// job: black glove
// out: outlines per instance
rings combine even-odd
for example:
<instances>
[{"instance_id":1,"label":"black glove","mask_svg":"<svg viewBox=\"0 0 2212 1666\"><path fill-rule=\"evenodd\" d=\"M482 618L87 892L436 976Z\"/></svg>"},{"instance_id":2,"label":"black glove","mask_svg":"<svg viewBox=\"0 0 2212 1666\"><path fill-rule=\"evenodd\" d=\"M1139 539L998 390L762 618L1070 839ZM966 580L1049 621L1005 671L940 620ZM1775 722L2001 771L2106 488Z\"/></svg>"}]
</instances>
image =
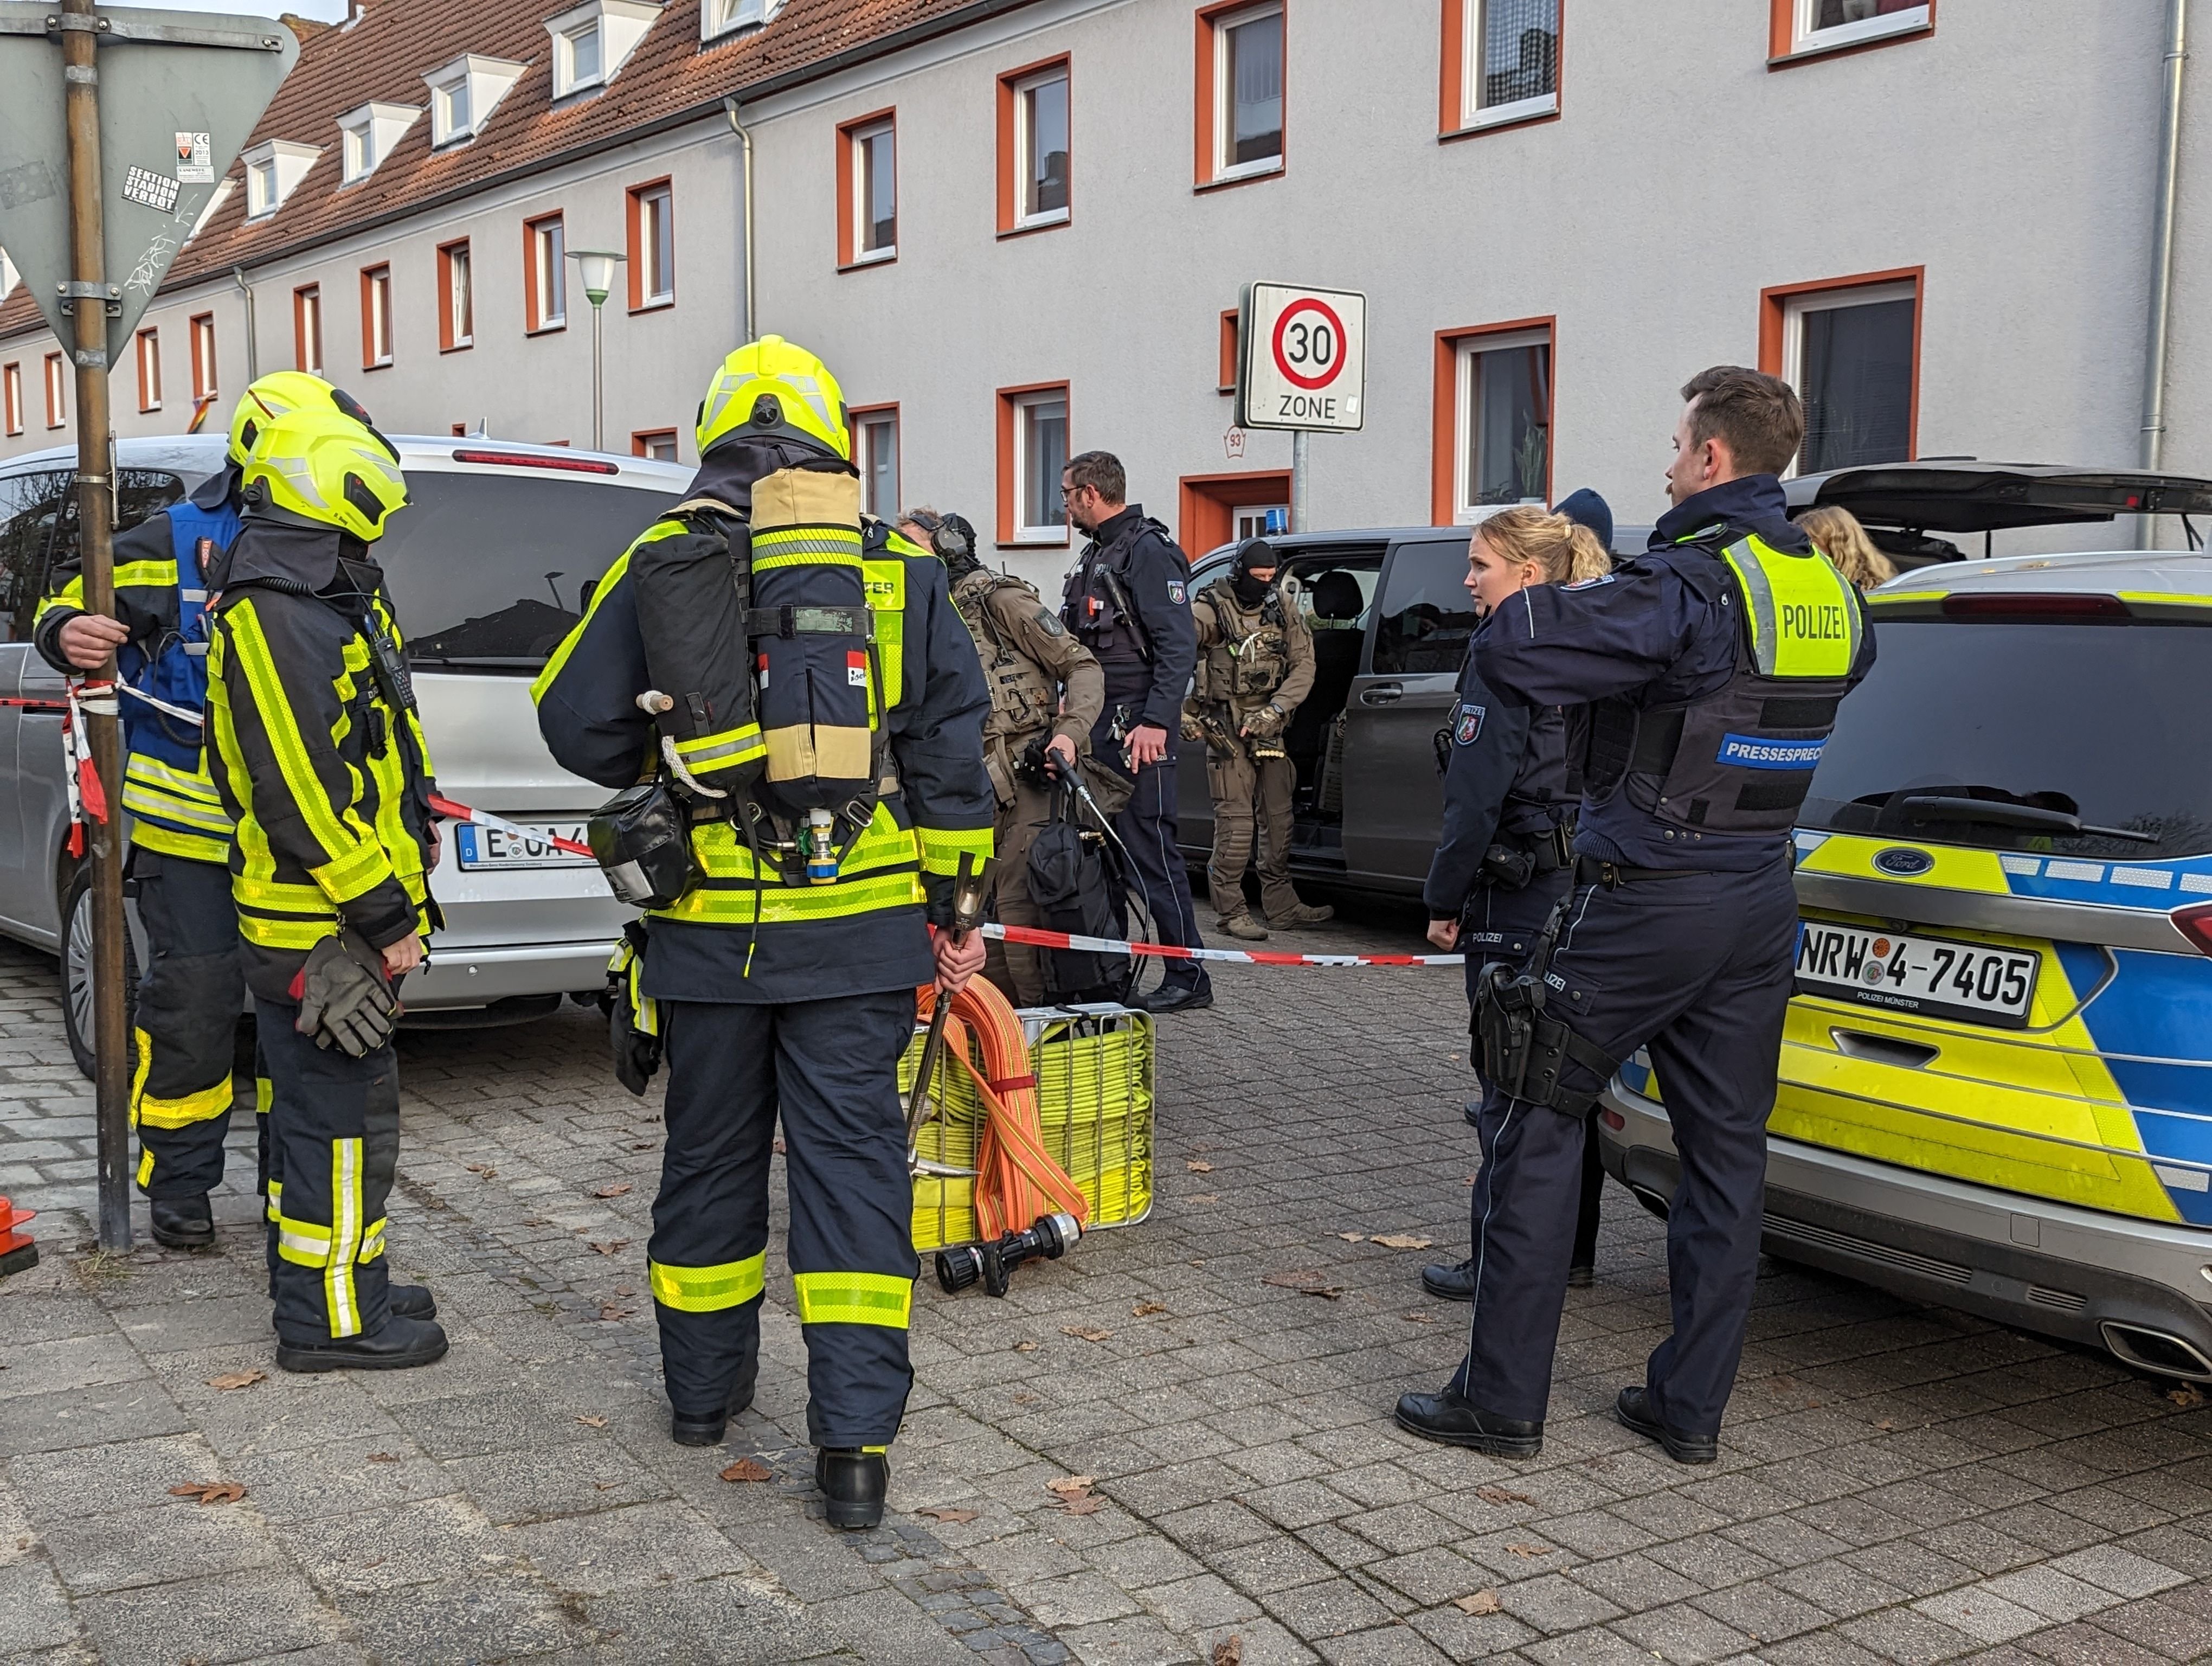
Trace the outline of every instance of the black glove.
<instances>
[{"instance_id":1,"label":"black glove","mask_svg":"<svg viewBox=\"0 0 2212 1666\"><path fill-rule=\"evenodd\" d=\"M351 930L320 940L310 954L297 984L301 1011L295 1026L299 1033L313 1036L319 1048L337 1047L356 1060L386 1045L395 1030L398 1003L385 975L381 956Z\"/></svg>"}]
</instances>

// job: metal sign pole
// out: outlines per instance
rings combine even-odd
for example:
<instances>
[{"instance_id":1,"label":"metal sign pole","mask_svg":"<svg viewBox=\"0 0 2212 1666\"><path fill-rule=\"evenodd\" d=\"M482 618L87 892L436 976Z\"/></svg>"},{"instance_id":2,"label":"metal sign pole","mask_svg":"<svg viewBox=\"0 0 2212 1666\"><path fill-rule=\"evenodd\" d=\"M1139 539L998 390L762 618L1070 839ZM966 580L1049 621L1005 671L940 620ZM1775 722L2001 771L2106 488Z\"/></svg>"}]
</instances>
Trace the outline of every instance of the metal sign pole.
<instances>
[{"instance_id":1,"label":"metal sign pole","mask_svg":"<svg viewBox=\"0 0 2212 1666\"><path fill-rule=\"evenodd\" d=\"M1312 531L1310 511L1310 447L1312 431L1302 429L1292 431L1291 529L1296 534Z\"/></svg>"},{"instance_id":2,"label":"metal sign pole","mask_svg":"<svg viewBox=\"0 0 2212 1666\"><path fill-rule=\"evenodd\" d=\"M75 308L79 545L87 610L94 615L112 617L112 447L110 432L107 307L94 0L64 0L60 21L64 66L70 276L68 295ZM94 937L93 966L98 1170L98 1239L102 1250L117 1254L131 1248L128 1088L120 738L115 696L83 702L90 753L107 806L106 818L89 822ZM117 670L112 654L98 675L112 683Z\"/></svg>"}]
</instances>

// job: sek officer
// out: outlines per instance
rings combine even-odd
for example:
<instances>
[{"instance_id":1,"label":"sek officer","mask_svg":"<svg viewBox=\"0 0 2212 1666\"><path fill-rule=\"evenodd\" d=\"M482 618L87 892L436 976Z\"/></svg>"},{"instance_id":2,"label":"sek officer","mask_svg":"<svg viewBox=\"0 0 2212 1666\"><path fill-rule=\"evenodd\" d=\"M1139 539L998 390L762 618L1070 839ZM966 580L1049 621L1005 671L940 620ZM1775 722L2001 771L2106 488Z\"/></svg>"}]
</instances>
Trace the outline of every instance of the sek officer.
<instances>
[{"instance_id":1,"label":"sek officer","mask_svg":"<svg viewBox=\"0 0 2212 1666\"><path fill-rule=\"evenodd\" d=\"M1091 735L1097 757L1133 781L1133 796L1114 819L1115 832L1136 870L1158 941L1170 946L1201 947L1186 866L1177 845L1176 742L1197 655L1186 558L1165 527L1126 501L1127 475L1118 458L1094 450L1073 456L1063 469L1061 483L1069 520L1091 537L1065 585L1062 619L1103 668L1106 706ZM1212 1006L1211 984L1200 962L1170 959L1163 984L1139 1003L1157 1014ZM1126 921L1126 901L1116 894L1116 919Z\"/></svg>"},{"instance_id":2,"label":"sek officer","mask_svg":"<svg viewBox=\"0 0 2212 1666\"><path fill-rule=\"evenodd\" d=\"M1799 397L1776 377L1724 366L1688 382L1668 483L1674 507L1659 520L1647 552L1611 574L1575 585L1522 587L1474 641L1474 669L1501 706L1587 706L1576 885L1527 974L1491 973L1478 1018L1489 1089L1480 1116L1470 1352L1443 1392L1404 1395L1396 1417L1413 1433L1513 1458L1540 1452L1590 1109L1622 1060L1648 1047L1682 1162L1667 1225L1673 1332L1650 1356L1644 1381L1620 1391L1617 1417L1684 1463L1711 1462L1743 1342L1760 1242L1765 1146L1798 927L1791 832L1842 698L1871 668L1875 645L1857 594L1788 520L1781 480L1804 435Z\"/></svg>"},{"instance_id":3,"label":"sek officer","mask_svg":"<svg viewBox=\"0 0 2212 1666\"><path fill-rule=\"evenodd\" d=\"M1315 660L1311 634L1295 601L1275 584L1279 560L1271 543L1255 537L1240 546L1231 572L1206 587L1192 608L1199 654L1193 695L1183 708L1182 739L1207 745L1214 840L1207 877L1219 929L1243 940L1266 940L1268 924L1279 928L1317 924L1333 918L1333 908L1303 904L1291 882L1290 852L1296 769L1281 741L1284 730L1313 685ZM1264 926L1254 918L1243 897L1243 875L1254 855L1255 830Z\"/></svg>"},{"instance_id":4,"label":"sek officer","mask_svg":"<svg viewBox=\"0 0 2212 1666\"><path fill-rule=\"evenodd\" d=\"M949 931L961 858L988 859L994 807L981 740L989 702L973 642L950 601L944 564L878 522L864 527L847 409L837 379L812 352L770 335L730 354L702 401L696 435L702 464L682 503L643 532L600 581L588 610L532 686L541 733L561 765L607 787L632 787L644 775L684 782L670 900L649 906L638 1001L654 1013L668 1070L664 1163L647 1256L675 1441L710 1446L755 1394L769 1221L769 1161L779 1115L787 1150L788 1263L809 1359L808 1425L831 1525L866 1529L881 1522L895 1438L912 1383L908 1335L917 1259L898 1067L914 1033L918 984L957 992L982 965L981 934L956 945ZM751 605L728 615L733 572ZM792 814L809 793L838 806Z\"/></svg>"}]
</instances>

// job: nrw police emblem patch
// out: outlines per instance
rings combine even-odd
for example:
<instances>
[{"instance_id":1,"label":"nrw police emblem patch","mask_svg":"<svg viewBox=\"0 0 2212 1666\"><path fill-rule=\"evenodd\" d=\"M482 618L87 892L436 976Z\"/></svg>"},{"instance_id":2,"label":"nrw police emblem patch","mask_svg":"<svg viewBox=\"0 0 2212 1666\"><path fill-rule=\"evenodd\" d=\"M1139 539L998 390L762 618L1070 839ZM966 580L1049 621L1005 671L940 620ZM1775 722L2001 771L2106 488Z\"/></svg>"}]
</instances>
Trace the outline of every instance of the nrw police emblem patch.
<instances>
[{"instance_id":1,"label":"nrw police emblem patch","mask_svg":"<svg viewBox=\"0 0 2212 1666\"><path fill-rule=\"evenodd\" d=\"M1486 707L1468 705L1462 707L1455 728L1455 739L1457 745L1464 746L1472 745L1479 739L1486 714Z\"/></svg>"},{"instance_id":2,"label":"nrw police emblem patch","mask_svg":"<svg viewBox=\"0 0 2212 1666\"><path fill-rule=\"evenodd\" d=\"M1169 581L1166 586L1168 594L1170 603L1179 606L1186 603L1186 585L1181 581Z\"/></svg>"}]
</instances>

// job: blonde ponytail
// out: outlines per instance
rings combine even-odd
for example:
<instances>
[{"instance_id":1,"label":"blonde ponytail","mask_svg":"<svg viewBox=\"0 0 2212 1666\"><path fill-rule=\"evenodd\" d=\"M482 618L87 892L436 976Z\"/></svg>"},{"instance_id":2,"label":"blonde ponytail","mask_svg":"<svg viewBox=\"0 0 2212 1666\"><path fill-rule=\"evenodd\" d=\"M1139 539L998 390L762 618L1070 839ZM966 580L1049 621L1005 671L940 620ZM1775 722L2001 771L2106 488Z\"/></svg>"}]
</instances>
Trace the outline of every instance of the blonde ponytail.
<instances>
[{"instance_id":1,"label":"blonde ponytail","mask_svg":"<svg viewBox=\"0 0 2212 1666\"><path fill-rule=\"evenodd\" d=\"M1612 571L1614 559L1593 532L1580 524L1534 506L1516 506L1481 521L1474 533L1508 564L1534 563L1548 583L1566 583L1601 576Z\"/></svg>"}]
</instances>

